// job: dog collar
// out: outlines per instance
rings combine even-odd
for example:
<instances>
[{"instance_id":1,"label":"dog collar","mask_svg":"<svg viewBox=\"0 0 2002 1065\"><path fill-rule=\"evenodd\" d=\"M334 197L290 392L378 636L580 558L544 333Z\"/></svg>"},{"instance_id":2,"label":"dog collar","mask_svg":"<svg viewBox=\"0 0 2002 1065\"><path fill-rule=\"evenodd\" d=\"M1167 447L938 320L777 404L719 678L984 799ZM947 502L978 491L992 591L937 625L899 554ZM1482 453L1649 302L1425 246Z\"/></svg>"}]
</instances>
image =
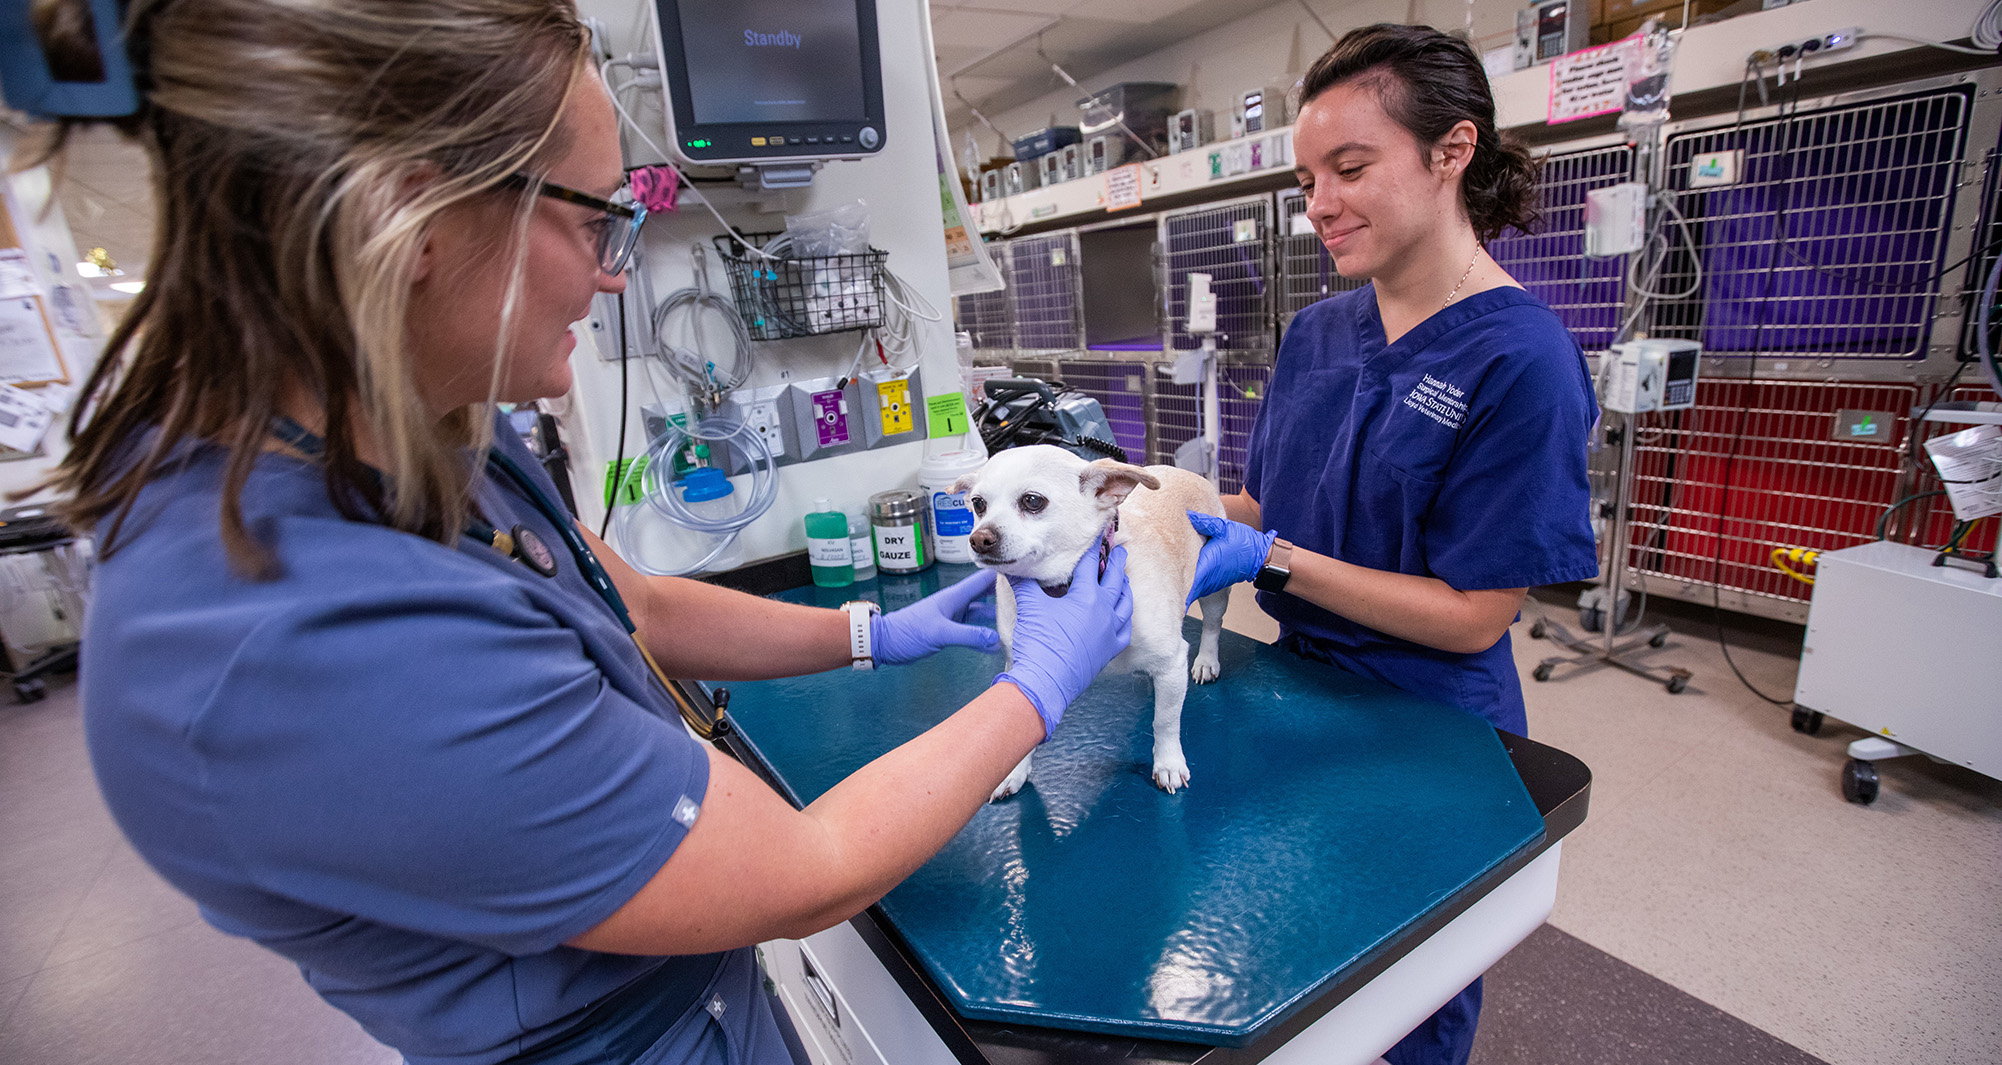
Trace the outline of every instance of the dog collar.
<instances>
[{"instance_id":1,"label":"dog collar","mask_svg":"<svg viewBox=\"0 0 2002 1065\"><path fill-rule=\"evenodd\" d=\"M1113 513L1112 520L1103 533L1099 544L1098 575L1102 580L1108 567L1109 557L1113 544L1114 536L1118 528L1118 513L1116 508Z\"/></svg>"}]
</instances>

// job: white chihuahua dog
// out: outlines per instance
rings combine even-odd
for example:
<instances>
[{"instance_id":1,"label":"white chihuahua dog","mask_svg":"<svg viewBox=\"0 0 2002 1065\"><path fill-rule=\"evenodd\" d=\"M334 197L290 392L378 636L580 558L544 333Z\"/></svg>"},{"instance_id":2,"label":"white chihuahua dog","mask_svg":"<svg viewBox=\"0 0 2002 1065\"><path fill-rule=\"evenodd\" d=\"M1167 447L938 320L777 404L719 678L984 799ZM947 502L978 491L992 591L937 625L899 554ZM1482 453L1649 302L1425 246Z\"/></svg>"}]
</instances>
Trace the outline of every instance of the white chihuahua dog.
<instances>
[{"instance_id":1,"label":"white chihuahua dog","mask_svg":"<svg viewBox=\"0 0 2002 1065\"><path fill-rule=\"evenodd\" d=\"M1154 696L1152 775L1157 785L1172 794L1191 779L1180 740L1180 716L1189 681L1206 684L1219 674L1218 637L1230 593L1226 590L1203 599L1200 645L1191 667L1182 625L1203 539L1190 525L1185 511L1224 514L1217 489L1203 477L1169 466L1142 467L1105 459L1090 462L1056 446L1038 445L1004 450L955 484L978 518L970 539L976 564L1004 575L1034 579L1053 594L1066 586L1084 552L1105 552L1120 544L1127 545L1127 570L1134 605L1131 642L1106 668L1147 674L1152 680ZM998 631L1005 650L1011 647L1015 607L1012 590L1006 580L997 583ZM1031 758L1025 758L992 794L998 800L1018 792L1030 774Z\"/></svg>"}]
</instances>

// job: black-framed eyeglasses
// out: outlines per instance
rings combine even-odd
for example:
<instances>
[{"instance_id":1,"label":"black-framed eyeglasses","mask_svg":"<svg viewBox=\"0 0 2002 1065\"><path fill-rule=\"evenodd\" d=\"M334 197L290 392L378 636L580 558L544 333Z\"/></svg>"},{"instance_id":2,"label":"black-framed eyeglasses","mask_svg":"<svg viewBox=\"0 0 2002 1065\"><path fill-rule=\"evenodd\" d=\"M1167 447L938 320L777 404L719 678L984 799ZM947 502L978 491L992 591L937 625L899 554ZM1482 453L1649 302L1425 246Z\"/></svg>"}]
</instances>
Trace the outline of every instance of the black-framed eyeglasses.
<instances>
[{"instance_id":1,"label":"black-framed eyeglasses","mask_svg":"<svg viewBox=\"0 0 2002 1065\"><path fill-rule=\"evenodd\" d=\"M601 269L609 276L616 276L623 271L635 247L647 212L645 206L636 202L616 202L543 180L521 172L509 175L508 184L534 187L539 195L583 206L603 213L604 218L597 220L597 250ZM618 195L629 195L622 190Z\"/></svg>"}]
</instances>

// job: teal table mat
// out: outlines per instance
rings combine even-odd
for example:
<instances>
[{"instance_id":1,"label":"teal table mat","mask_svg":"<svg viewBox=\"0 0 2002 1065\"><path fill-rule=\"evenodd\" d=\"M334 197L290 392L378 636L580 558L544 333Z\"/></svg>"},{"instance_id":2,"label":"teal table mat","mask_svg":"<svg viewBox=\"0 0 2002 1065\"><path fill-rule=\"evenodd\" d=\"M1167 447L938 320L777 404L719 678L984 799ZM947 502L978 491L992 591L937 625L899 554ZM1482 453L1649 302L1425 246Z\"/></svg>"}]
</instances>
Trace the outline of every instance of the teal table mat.
<instances>
[{"instance_id":1,"label":"teal table mat","mask_svg":"<svg viewBox=\"0 0 2002 1065\"><path fill-rule=\"evenodd\" d=\"M1544 824L1495 732L1480 719L1225 631L1217 682L1190 686L1181 724L1192 783L1171 796L1150 781L1151 685L1143 676L1102 675L1069 710L1052 740L1040 748L1025 791L985 808L938 854L879 904L955 1009L965 1018L1240 1047L1396 943L1422 918L1543 837ZM1001 667L1000 656L954 648L912 665L861 673L845 670L775 681L730 683L729 715L743 737L803 805L869 761L923 731L984 690ZM885 577L843 589L797 588L780 598L828 606L856 597L902 606L963 572L949 569L910 577Z\"/></svg>"}]
</instances>

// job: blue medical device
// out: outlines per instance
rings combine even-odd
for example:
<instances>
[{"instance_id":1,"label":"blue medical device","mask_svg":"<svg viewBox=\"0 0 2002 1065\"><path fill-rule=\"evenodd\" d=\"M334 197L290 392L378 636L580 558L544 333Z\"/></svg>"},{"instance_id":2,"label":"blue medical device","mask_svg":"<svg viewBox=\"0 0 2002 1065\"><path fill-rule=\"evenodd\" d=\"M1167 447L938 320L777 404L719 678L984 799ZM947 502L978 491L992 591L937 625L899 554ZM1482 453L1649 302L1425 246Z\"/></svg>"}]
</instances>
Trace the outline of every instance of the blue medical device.
<instances>
[{"instance_id":1,"label":"blue medical device","mask_svg":"<svg viewBox=\"0 0 2002 1065\"><path fill-rule=\"evenodd\" d=\"M121 40L122 14L117 0L89 0L88 6L77 10L87 12L96 44L95 56L51 57L30 11L36 6L24 0L0 4L0 87L9 106L40 118L81 117L114 117L133 114L139 107L132 65Z\"/></svg>"}]
</instances>

